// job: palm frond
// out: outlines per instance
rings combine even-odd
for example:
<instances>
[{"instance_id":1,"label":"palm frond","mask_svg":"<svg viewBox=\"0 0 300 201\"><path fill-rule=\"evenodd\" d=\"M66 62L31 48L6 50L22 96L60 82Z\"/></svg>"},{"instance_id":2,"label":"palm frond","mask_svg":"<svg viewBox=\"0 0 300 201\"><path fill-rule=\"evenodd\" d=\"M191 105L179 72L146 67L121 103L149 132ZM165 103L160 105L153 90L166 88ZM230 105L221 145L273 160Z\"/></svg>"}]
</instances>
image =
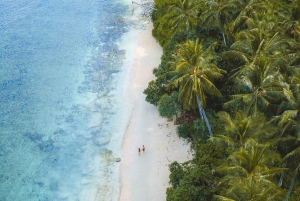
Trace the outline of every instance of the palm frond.
<instances>
[{"instance_id":1,"label":"palm frond","mask_svg":"<svg viewBox=\"0 0 300 201\"><path fill-rule=\"evenodd\" d=\"M285 156L283 159L284 160L286 160L297 155L298 157L300 154L300 146L299 146Z\"/></svg>"},{"instance_id":2,"label":"palm frond","mask_svg":"<svg viewBox=\"0 0 300 201\"><path fill-rule=\"evenodd\" d=\"M222 96L220 92L215 86L206 76L202 76L201 79L201 81L204 91L212 95L214 95L218 97L222 97Z\"/></svg>"},{"instance_id":3,"label":"palm frond","mask_svg":"<svg viewBox=\"0 0 300 201\"><path fill-rule=\"evenodd\" d=\"M214 195L214 198L218 199L216 200L225 201L234 201L236 200L232 199L222 196L218 195Z\"/></svg>"}]
</instances>

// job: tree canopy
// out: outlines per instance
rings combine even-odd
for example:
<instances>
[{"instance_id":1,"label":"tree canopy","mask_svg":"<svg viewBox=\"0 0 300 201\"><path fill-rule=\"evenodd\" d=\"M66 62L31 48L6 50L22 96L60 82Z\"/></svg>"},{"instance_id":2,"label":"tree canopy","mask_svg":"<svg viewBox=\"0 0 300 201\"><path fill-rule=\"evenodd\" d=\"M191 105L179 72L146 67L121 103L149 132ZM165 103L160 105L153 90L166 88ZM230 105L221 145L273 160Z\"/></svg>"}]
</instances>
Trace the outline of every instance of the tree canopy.
<instances>
[{"instance_id":1,"label":"tree canopy","mask_svg":"<svg viewBox=\"0 0 300 201\"><path fill-rule=\"evenodd\" d=\"M255 201L276 200L295 201L300 200L300 181L299 177L300 163L300 23L300 0L209 0L155 0L155 9L152 14L154 27L152 34L164 48L160 65L153 71L155 78L144 91L147 101L158 106L161 115L167 118L173 118L178 125L178 132L181 137L189 138L195 153L193 159L184 163L173 162L170 166L170 186L166 192L168 201L190 200L218 200Z\"/></svg>"}]
</instances>

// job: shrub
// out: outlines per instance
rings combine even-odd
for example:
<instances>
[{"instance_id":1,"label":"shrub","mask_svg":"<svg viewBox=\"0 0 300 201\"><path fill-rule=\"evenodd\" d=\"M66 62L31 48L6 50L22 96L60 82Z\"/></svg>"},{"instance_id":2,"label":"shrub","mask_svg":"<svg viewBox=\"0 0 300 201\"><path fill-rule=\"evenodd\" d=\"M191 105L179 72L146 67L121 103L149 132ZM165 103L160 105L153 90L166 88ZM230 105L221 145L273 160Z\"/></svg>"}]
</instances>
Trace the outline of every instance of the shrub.
<instances>
[{"instance_id":1,"label":"shrub","mask_svg":"<svg viewBox=\"0 0 300 201\"><path fill-rule=\"evenodd\" d=\"M169 165L171 174L170 175L170 181L171 187L167 189L167 201L203 201L210 200L212 196L216 191L214 178L208 165L194 165L191 161L180 164L176 161Z\"/></svg>"},{"instance_id":2,"label":"shrub","mask_svg":"<svg viewBox=\"0 0 300 201\"><path fill-rule=\"evenodd\" d=\"M209 134L207 128L207 127L204 121L199 119L197 119L193 121L193 133L194 138L198 139L203 142L207 142L205 141L209 138Z\"/></svg>"},{"instance_id":3,"label":"shrub","mask_svg":"<svg viewBox=\"0 0 300 201\"><path fill-rule=\"evenodd\" d=\"M146 96L146 101L156 106L158 105L158 102L160 98L164 93L163 89L162 89L161 85L157 84L157 82L153 80L150 82L149 82L148 86L143 92Z\"/></svg>"},{"instance_id":4,"label":"shrub","mask_svg":"<svg viewBox=\"0 0 300 201\"><path fill-rule=\"evenodd\" d=\"M182 123L184 124L180 124L177 128L177 132L180 137L187 138L191 137L190 133L191 125L192 124L186 123Z\"/></svg>"},{"instance_id":5,"label":"shrub","mask_svg":"<svg viewBox=\"0 0 300 201\"><path fill-rule=\"evenodd\" d=\"M160 116L170 119L173 119L173 117L177 117L178 114L182 112L181 106L178 101L178 93L179 92L175 91L170 95L168 95L166 94L161 97L158 103L158 109Z\"/></svg>"}]
</instances>

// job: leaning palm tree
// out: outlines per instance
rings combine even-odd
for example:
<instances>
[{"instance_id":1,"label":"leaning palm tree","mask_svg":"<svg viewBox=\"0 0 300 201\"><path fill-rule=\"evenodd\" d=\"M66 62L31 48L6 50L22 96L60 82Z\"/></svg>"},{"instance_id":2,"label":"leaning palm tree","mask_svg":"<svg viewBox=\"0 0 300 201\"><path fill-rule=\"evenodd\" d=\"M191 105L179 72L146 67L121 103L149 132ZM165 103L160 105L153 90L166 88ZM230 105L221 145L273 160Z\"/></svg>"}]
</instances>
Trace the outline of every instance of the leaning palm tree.
<instances>
[{"instance_id":1,"label":"leaning palm tree","mask_svg":"<svg viewBox=\"0 0 300 201\"><path fill-rule=\"evenodd\" d=\"M300 124L298 121L296 126L298 128L293 130L296 130L297 135L290 138L289 137L288 144L288 149L290 150L288 154L283 158L284 164L288 166L291 171L293 171L293 175L294 174L290 184L289 189L286 195L285 201L288 201L290 196L292 192L295 181L300 169L300 141L299 132ZM282 177L280 182L282 183L283 177L283 173L282 175L281 173Z\"/></svg>"},{"instance_id":2,"label":"leaning palm tree","mask_svg":"<svg viewBox=\"0 0 300 201\"><path fill-rule=\"evenodd\" d=\"M300 93L299 86L299 80L298 78L299 74L297 74L292 77L291 81L292 89L294 92L294 96L291 93L287 96L290 97L289 101L291 109L285 111L280 115L275 117L270 121L277 125L281 130L280 135L277 141L278 142L277 147L282 150L280 151L287 154L283 159L284 162L283 165L289 167L290 170L294 170L294 175L291 182L285 201L288 201L290 196L292 192L293 186L299 170L300 166L300 114L300 110L299 91ZM282 171L278 186L281 186L283 181L284 174Z\"/></svg>"},{"instance_id":3,"label":"leaning palm tree","mask_svg":"<svg viewBox=\"0 0 300 201\"><path fill-rule=\"evenodd\" d=\"M174 29L176 29L181 26L184 26L185 28L186 35L188 35L189 29L195 25L197 21L198 17L198 14L200 5L197 1L191 0L179 0L176 5L173 5L169 7L171 15L170 19L171 19L173 23Z\"/></svg>"},{"instance_id":4,"label":"leaning palm tree","mask_svg":"<svg viewBox=\"0 0 300 201\"><path fill-rule=\"evenodd\" d=\"M273 117L274 118L270 121L279 127L280 131L279 135L275 141L274 141L278 149L280 149L282 153L286 154L283 161L284 162L282 166L284 167L288 166L292 170L299 166L300 162L300 140L299 136L300 132L300 125L299 121L300 119L299 115L299 111L296 109L292 110L288 110L282 113L281 115ZM278 185L281 186L283 181L284 176L284 172L282 172L279 181ZM294 185L292 181L291 186ZM297 171L294 173L297 174ZM292 189L292 187L289 188Z\"/></svg>"},{"instance_id":5,"label":"leaning palm tree","mask_svg":"<svg viewBox=\"0 0 300 201\"><path fill-rule=\"evenodd\" d=\"M179 99L183 104L183 109L194 109L198 107L200 115L205 121L211 136L213 135L208 121L205 113L203 109L206 107L206 93L220 97L222 96L220 92L213 83L214 80L222 78L225 71L217 67L212 61L212 46L205 51L204 51L201 44L199 44L199 39L197 39L196 42L189 40L183 44L179 45L178 52L174 56L174 61L170 63L174 70L174 75L168 88L168 89L176 87L179 87Z\"/></svg>"},{"instance_id":6,"label":"leaning palm tree","mask_svg":"<svg viewBox=\"0 0 300 201\"><path fill-rule=\"evenodd\" d=\"M265 117L261 112L256 115L250 115L243 111L237 111L233 117L228 113L223 111L216 114L223 124L223 133L210 138L210 140L216 143L220 142L225 143L234 148L234 149L239 148L245 144L249 139L254 139L260 142L267 140L275 133L277 129L272 125L267 122Z\"/></svg>"},{"instance_id":7,"label":"leaning palm tree","mask_svg":"<svg viewBox=\"0 0 300 201\"><path fill-rule=\"evenodd\" d=\"M294 184L299 171L300 171L300 165L295 169L293 177L291 181L291 185L290 183L289 189L286 195L285 201L288 201L293 189Z\"/></svg>"}]
</instances>

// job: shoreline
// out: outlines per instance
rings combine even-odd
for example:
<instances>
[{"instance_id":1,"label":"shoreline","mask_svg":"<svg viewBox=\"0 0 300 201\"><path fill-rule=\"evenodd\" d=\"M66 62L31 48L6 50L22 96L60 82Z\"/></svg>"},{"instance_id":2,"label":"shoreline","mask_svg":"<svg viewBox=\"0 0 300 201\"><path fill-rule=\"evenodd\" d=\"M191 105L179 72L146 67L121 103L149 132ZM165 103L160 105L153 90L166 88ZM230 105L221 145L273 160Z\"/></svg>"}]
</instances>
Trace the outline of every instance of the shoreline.
<instances>
[{"instance_id":1,"label":"shoreline","mask_svg":"<svg viewBox=\"0 0 300 201\"><path fill-rule=\"evenodd\" d=\"M121 147L122 151L121 162L119 169L119 180L120 182L119 201L133 201L142 199L145 200L166 200L166 189L169 185L169 172L168 165L174 161L183 162L192 158L190 151L190 147L184 139L180 139L176 133L176 125L159 116L157 108L149 103L145 101L145 96L142 91L147 87L149 82L155 78L151 71L160 64L160 58L163 50L152 35L152 23L147 25L145 30L133 30L136 34L129 34L122 38L122 43L126 45L126 41L131 41L130 48L125 54L132 58L125 59L125 64L128 68L128 73L124 79L124 96L128 105L132 106L128 123L122 140ZM142 147L144 144L147 150L143 153L138 154L138 147Z\"/></svg>"}]
</instances>

